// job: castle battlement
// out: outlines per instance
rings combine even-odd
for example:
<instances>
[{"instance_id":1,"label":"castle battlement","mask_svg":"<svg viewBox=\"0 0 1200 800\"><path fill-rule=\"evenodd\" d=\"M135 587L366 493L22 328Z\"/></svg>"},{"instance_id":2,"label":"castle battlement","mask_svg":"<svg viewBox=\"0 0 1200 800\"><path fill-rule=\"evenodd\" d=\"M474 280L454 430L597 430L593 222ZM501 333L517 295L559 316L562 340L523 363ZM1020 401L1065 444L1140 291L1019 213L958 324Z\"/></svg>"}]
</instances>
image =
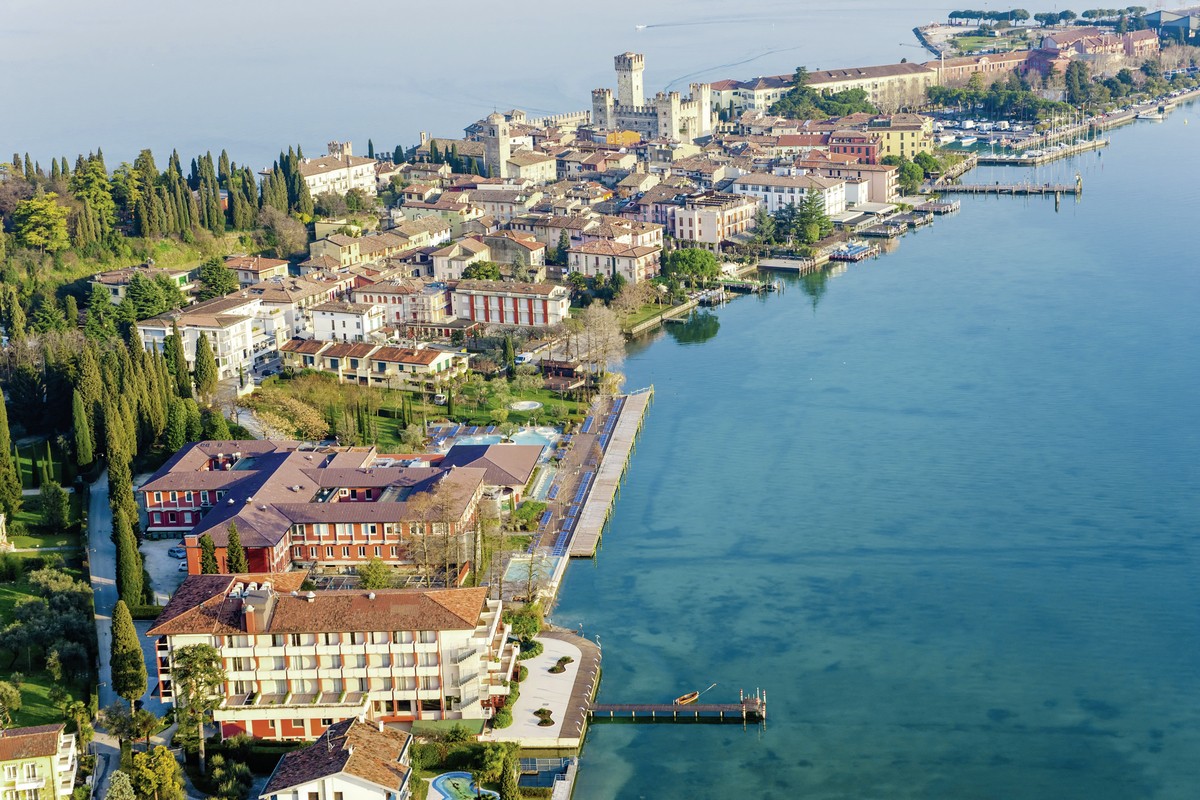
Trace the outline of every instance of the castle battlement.
<instances>
[{"instance_id":1,"label":"castle battlement","mask_svg":"<svg viewBox=\"0 0 1200 800\"><path fill-rule=\"evenodd\" d=\"M643 82L644 56L637 53L627 52L614 57L614 65L617 75L617 92L605 88L593 90L591 122L602 130L635 130L650 138L677 138L694 139L710 135L713 129L710 84L691 83L689 96L683 97L679 91L659 92L648 102L644 94Z\"/></svg>"}]
</instances>

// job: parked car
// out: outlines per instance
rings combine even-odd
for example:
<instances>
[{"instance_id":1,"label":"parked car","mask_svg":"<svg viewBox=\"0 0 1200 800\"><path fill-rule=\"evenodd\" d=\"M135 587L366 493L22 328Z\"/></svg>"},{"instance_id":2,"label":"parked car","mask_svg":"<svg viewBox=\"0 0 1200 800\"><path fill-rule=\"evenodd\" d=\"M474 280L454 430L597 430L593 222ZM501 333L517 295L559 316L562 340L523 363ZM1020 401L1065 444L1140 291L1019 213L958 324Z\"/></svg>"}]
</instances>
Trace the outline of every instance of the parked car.
<instances>
[{"instance_id":1,"label":"parked car","mask_svg":"<svg viewBox=\"0 0 1200 800\"><path fill-rule=\"evenodd\" d=\"M186 549L182 546L174 546L168 550L168 555L173 558L180 559L186 558Z\"/></svg>"},{"instance_id":2,"label":"parked car","mask_svg":"<svg viewBox=\"0 0 1200 800\"><path fill-rule=\"evenodd\" d=\"M186 560L179 562L177 570L180 572L187 572L188 568L188 565Z\"/></svg>"}]
</instances>

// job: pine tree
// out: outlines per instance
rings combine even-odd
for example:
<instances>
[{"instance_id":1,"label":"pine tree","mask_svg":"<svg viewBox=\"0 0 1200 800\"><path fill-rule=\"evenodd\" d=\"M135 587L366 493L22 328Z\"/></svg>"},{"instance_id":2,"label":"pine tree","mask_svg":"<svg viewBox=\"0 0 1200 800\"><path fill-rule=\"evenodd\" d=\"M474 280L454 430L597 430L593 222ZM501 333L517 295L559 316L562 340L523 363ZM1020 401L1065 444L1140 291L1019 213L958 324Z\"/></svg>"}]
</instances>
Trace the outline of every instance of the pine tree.
<instances>
[{"instance_id":1,"label":"pine tree","mask_svg":"<svg viewBox=\"0 0 1200 800\"><path fill-rule=\"evenodd\" d=\"M140 698L147 688L147 675L143 654L128 606L123 600L118 600L113 612L111 638L111 657L112 687L117 694L127 700L131 705Z\"/></svg>"},{"instance_id":2,"label":"pine tree","mask_svg":"<svg viewBox=\"0 0 1200 800\"><path fill-rule=\"evenodd\" d=\"M219 574L220 570L215 553L215 544L211 537L208 533L204 533L199 539L199 544L201 552L200 564L201 568L201 574Z\"/></svg>"},{"instance_id":3,"label":"pine tree","mask_svg":"<svg viewBox=\"0 0 1200 800\"><path fill-rule=\"evenodd\" d=\"M246 552L241 543L236 523L231 522L228 528L227 561L228 572L238 574L246 573L250 571Z\"/></svg>"},{"instance_id":4,"label":"pine tree","mask_svg":"<svg viewBox=\"0 0 1200 800\"><path fill-rule=\"evenodd\" d=\"M113 515L113 533L117 544L116 558L118 589L121 599L129 605L142 605L144 593L143 563L130 520L126 512L122 510Z\"/></svg>"},{"instance_id":5,"label":"pine tree","mask_svg":"<svg viewBox=\"0 0 1200 800\"><path fill-rule=\"evenodd\" d=\"M195 383L198 396L206 401L210 399L217 386L218 378L218 371L214 355L206 333L202 331L197 338L195 347L194 368Z\"/></svg>"},{"instance_id":6,"label":"pine tree","mask_svg":"<svg viewBox=\"0 0 1200 800\"><path fill-rule=\"evenodd\" d=\"M7 412L3 396L0 394L0 509L7 515L7 519L12 520L21 508L22 486L12 455L13 446L9 430Z\"/></svg>"},{"instance_id":7,"label":"pine tree","mask_svg":"<svg viewBox=\"0 0 1200 800\"><path fill-rule=\"evenodd\" d=\"M375 152L373 142L373 140L369 138L368 141L368 158L375 159Z\"/></svg>"},{"instance_id":8,"label":"pine tree","mask_svg":"<svg viewBox=\"0 0 1200 800\"><path fill-rule=\"evenodd\" d=\"M94 442L91 429L91 416L86 408L82 397L79 391L75 389L72 400L72 411L74 431L74 440L76 455L76 462L81 469L92 463L94 459Z\"/></svg>"}]
</instances>

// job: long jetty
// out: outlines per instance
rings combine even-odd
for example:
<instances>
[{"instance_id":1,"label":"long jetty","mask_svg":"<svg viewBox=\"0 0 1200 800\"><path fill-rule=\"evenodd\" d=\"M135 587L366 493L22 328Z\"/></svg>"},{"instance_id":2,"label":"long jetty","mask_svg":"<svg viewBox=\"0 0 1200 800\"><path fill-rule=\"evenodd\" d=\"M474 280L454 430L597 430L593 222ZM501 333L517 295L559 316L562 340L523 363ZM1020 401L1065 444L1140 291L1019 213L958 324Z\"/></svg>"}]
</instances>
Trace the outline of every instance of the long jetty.
<instances>
[{"instance_id":1,"label":"long jetty","mask_svg":"<svg viewBox=\"0 0 1200 800\"><path fill-rule=\"evenodd\" d=\"M614 500L631 456L634 444L653 394L653 386L620 397L621 405L618 416L602 446L604 451L601 463L593 479L572 534L569 547L569 556L590 558L595 555Z\"/></svg>"},{"instance_id":2,"label":"long jetty","mask_svg":"<svg viewBox=\"0 0 1200 800\"><path fill-rule=\"evenodd\" d=\"M723 722L764 722L767 716L766 699L764 692L742 697L739 703L713 704L680 704L670 703L648 704L592 704L588 710L588 716L594 722L604 720L620 720L646 722L671 722L694 721Z\"/></svg>"},{"instance_id":3,"label":"long jetty","mask_svg":"<svg viewBox=\"0 0 1200 800\"><path fill-rule=\"evenodd\" d=\"M950 193L996 195L1057 195L1066 194L1077 195L1082 194L1082 187L1080 183L1072 184L997 184L972 185L966 184L954 184L937 187L937 192L945 194Z\"/></svg>"}]
</instances>

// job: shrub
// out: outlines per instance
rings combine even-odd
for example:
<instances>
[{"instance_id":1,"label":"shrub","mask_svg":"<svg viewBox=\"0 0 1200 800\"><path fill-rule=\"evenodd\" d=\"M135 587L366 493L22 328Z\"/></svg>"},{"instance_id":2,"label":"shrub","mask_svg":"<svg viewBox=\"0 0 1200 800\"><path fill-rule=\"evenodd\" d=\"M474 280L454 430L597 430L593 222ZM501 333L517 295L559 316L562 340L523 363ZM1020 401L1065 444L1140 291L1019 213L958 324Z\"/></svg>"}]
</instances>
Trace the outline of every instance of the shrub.
<instances>
[{"instance_id":1,"label":"shrub","mask_svg":"<svg viewBox=\"0 0 1200 800\"><path fill-rule=\"evenodd\" d=\"M508 728L511 725L513 720L511 711L507 708L498 709L492 719L493 728L498 729Z\"/></svg>"},{"instance_id":2,"label":"shrub","mask_svg":"<svg viewBox=\"0 0 1200 800\"><path fill-rule=\"evenodd\" d=\"M519 683L524 681L528 676L528 668L522 665L518 667L518 670L516 680Z\"/></svg>"},{"instance_id":3,"label":"shrub","mask_svg":"<svg viewBox=\"0 0 1200 800\"><path fill-rule=\"evenodd\" d=\"M470 741L473 737L464 725L458 724L454 724L445 735L445 741L452 743L460 743Z\"/></svg>"},{"instance_id":4,"label":"shrub","mask_svg":"<svg viewBox=\"0 0 1200 800\"><path fill-rule=\"evenodd\" d=\"M544 649L543 644L539 641L533 640L531 641L522 641L521 646L521 651L518 656L518 660L527 660L541 655Z\"/></svg>"}]
</instances>

